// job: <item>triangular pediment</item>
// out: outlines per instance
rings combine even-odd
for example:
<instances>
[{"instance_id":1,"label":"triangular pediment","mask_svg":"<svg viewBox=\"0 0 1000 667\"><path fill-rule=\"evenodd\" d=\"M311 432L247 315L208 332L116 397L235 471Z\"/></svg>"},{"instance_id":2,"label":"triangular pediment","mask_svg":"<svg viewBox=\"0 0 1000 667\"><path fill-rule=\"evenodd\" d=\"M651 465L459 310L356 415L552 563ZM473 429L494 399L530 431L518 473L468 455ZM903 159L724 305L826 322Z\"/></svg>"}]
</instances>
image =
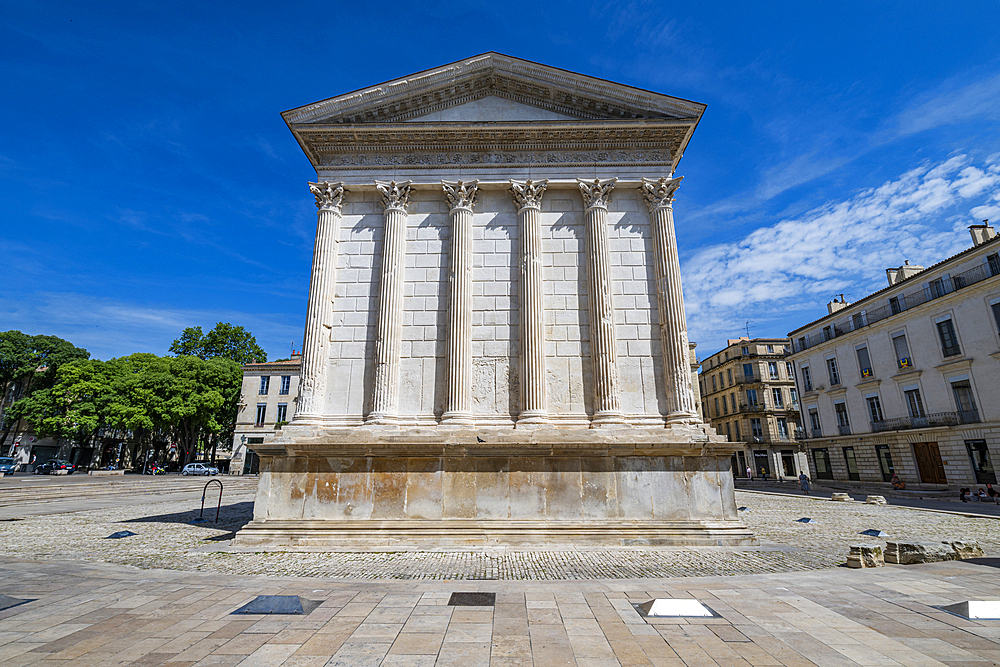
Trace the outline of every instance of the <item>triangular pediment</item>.
<instances>
[{"instance_id":1,"label":"triangular pediment","mask_svg":"<svg viewBox=\"0 0 1000 667\"><path fill-rule=\"evenodd\" d=\"M405 122L523 122L538 121L581 120L577 117L527 104L497 95L490 94L458 104L428 111L428 113L410 118Z\"/></svg>"},{"instance_id":2,"label":"triangular pediment","mask_svg":"<svg viewBox=\"0 0 1000 667\"><path fill-rule=\"evenodd\" d=\"M585 121L673 120L697 122L706 107L701 104L495 53L488 53L284 112L282 116L290 126L418 122L502 122L570 120Z\"/></svg>"}]
</instances>

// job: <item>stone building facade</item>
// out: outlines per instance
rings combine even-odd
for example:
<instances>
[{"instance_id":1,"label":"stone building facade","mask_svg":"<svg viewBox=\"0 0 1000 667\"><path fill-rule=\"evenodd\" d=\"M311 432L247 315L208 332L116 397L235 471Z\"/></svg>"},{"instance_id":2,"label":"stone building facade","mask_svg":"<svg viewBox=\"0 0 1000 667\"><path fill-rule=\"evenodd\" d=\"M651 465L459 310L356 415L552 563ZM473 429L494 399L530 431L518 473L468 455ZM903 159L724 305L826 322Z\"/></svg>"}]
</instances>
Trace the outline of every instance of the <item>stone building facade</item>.
<instances>
[{"instance_id":1,"label":"stone building facade","mask_svg":"<svg viewBox=\"0 0 1000 667\"><path fill-rule=\"evenodd\" d=\"M262 472L254 519L236 538L242 544L398 544L423 545L505 543L744 543L752 538L736 516L729 459L734 446L708 429L696 411L673 217L675 170L704 109L704 105L490 53L283 113L318 177L310 186L319 210L303 350L299 403L293 422L278 437L256 446Z\"/></svg>"},{"instance_id":2,"label":"stone building facade","mask_svg":"<svg viewBox=\"0 0 1000 667\"><path fill-rule=\"evenodd\" d=\"M801 437L799 403L792 363L788 359L792 349L788 338L740 338L727 340L727 347L703 360L699 380L702 415L720 435L725 435L730 441L745 443L733 456L733 468L738 476L746 476L745 470L750 467L754 477L767 477L773 479L796 479L802 471L808 471L807 458L797 442Z\"/></svg>"},{"instance_id":3,"label":"stone building facade","mask_svg":"<svg viewBox=\"0 0 1000 667\"><path fill-rule=\"evenodd\" d=\"M240 407L232 445L232 453L229 469L230 474L257 474L259 470L259 458L252 448L273 439L283 426L292 420L298 398L301 355L295 354L288 360L244 365Z\"/></svg>"},{"instance_id":4,"label":"stone building facade","mask_svg":"<svg viewBox=\"0 0 1000 667\"><path fill-rule=\"evenodd\" d=\"M889 286L850 305L840 300L828 303L828 315L790 333L794 354L810 467L815 478L887 483L895 473L906 485L973 486L996 481L995 465L1000 455L1000 321L1000 240L990 226L978 225L971 228L974 246L928 268L906 264L887 271Z\"/></svg>"}]
</instances>

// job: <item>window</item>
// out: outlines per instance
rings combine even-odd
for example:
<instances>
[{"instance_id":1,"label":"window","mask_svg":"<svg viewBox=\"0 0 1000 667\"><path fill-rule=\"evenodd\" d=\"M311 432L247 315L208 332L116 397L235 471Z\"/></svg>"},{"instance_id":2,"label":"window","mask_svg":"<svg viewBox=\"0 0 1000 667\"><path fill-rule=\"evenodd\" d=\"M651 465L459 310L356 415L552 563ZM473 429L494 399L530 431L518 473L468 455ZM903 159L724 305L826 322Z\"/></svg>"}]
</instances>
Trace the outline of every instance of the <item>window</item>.
<instances>
[{"instance_id":1,"label":"window","mask_svg":"<svg viewBox=\"0 0 1000 667\"><path fill-rule=\"evenodd\" d=\"M739 421L735 422L734 421L735 438L736 442L741 440Z\"/></svg>"},{"instance_id":2,"label":"window","mask_svg":"<svg viewBox=\"0 0 1000 667\"><path fill-rule=\"evenodd\" d=\"M732 369L727 369L727 374L728 386L732 386L733 384L733 378Z\"/></svg>"},{"instance_id":3,"label":"window","mask_svg":"<svg viewBox=\"0 0 1000 667\"><path fill-rule=\"evenodd\" d=\"M795 388L789 388L790 399L790 403L793 408L797 408L798 404L798 399L797 392Z\"/></svg>"},{"instance_id":4,"label":"window","mask_svg":"<svg viewBox=\"0 0 1000 667\"><path fill-rule=\"evenodd\" d=\"M723 373L720 371L718 375L719 384L720 388L725 388L726 385L725 385Z\"/></svg>"},{"instance_id":5,"label":"window","mask_svg":"<svg viewBox=\"0 0 1000 667\"><path fill-rule=\"evenodd\" d=\"M876 423L884 421L884 417L879 397L875 395L866 398L871 420L873 423L873 431Z\"/></svg>"},{"instance_id":6,"label":"window","mask_svg":"<svg viewBox=\"0 0 1000 667\"><path fill-rule=\"evenodd\" d=\"M830 326L827 326L823 328L823 333L824 341L827 341L833 338L832 331Z\"/></svg>"},{"instance_id":7,"label":"window","mask_svg":"<svg viewBox=\"0 0 1000 667\"><path fill-rule=\"evenodd\" d=\"M276 422L280 424L280 423L287 422L287 403L281 403L277 405L277 417Z\"/></svg>"},{"instance_id":8,"label":"window","mask_svg":"<svg viewBox=\"0 0 1000 667\"><path fill-rule=\"evenodd\" d=\"M771 380L779 380L778 370L778 366L777 362L768 362L768 368L769 376Z\"/></svg>"},{"instance_id":9,"label":"window","mask_svg":"<svg viewBox=\"0 0 1000 667\"><path fill-rule=\"evenodd\" d=\"M843 451L849 479L856 481L860 480L856 459L853 447L844 447Z\"/></svg>"},{"instance_id":10,"label":"window","mask_svg":"<svg viewBox=\"0 0 1000 667\"><path fill-rule=\"evenodd\" d=\"M904 396L910 416L914 418L921 418L925 417L925 414L920 393L918 388L908 390L904 391Z\"/></svg>"},{"instance_id":11,"label":"window","mask_svg":"<svg viewBox=\"0 0 1000 667\"><path fill-rule=\"evenodd\" d=\"M829 358L827 362L829 377L830 382L831 386L839 385L840 381L836 358Z\"/></svg>"},{"instance_id":12,"label":"window","mask_svg":"<svg viewBox=\"0 0 1000 667\"><path fill-rule=\"evenodd\" d=\"M863 379L873 377L874 375L872 368L870 357L867 347L861 347L856 350L861 376Z\"/></svg>"},{"instance_id":13,"label":"window","mask_svg":"<svg viewBox=\"0 0 1000 667\"><path fill-rule=\"evenodd\" d=\"M864 325L864 317L862 313L857 313L852 316L852 329L856 330L862 328Z\"/></svg>"},{"instance_id":14,"label":"window","mask_svg":"<svg viewBox=\"0 0 1000 667\"><path fill-rule=\"evenodd\" d=\"M1000 253L995 253L987 256L987 261L990 273L991 277L992 276L1000 275Z\"/></svg>"},{"instance_id":15,"label":"window","mask_svg":"<svg viewBox=\"0 0 1000 667\"><path fill-rule=\"evenodd\" d=\"M876 445L876 455L879 461L882 477L884 482L890 482L893 474L894 474L894 467L888 445Z\"/></svg>"},{"instance_id":16,"label":"window","mask_svg":"<svg viewBox=\"0 0 1000 667\"><path fill-rule=\"evenodd\" d=\"M846 405L844 402L834 403L838 427L839 435L848 435L851 433Z\"/></svg>"},{"instance_id":17,"label":"window","mask_svg":"<svg viewBox=\"0 0 1000 667\"><path fill-rule=\"evenodd\" d=\"M938 298L946 294L944 280L940 278L929 282L929 289L931 298Z\"/></svg>"},{"instance_id":18,"label":"window","mask_svg":"<svg viewBox=\"0 0 1000 667\"><path fill-rule=\"evenodd\" d=\"M265 425L267 404L257 404L257 409L256 420L255 425L259 427Z\"/></svg>"},{"instance_id":19,"label":"window","mask_svg":"<svg viewBox=\"0 0 1000 667\"><path fill-rule=\"evenodd\" d=\"M798 351L802 351L806 349L806 338L803 336L798 339Z\"/></svg>"},{"instance_id":20,"label":"window","mask_svg":"<svg viewBox=\"0 0 1000 667\"><path fill-rule=\"evenodd\" d=\"M909 351L905 334L899 334L892 337L892 341L897 361L898 368L904 368L911 367L913 364Z\"/></svg>"},{"instance_id":21,"label":"window","mask_svg":"<svg viewBox=\"0 0 1000 667\"><path fill-rule=\"evenodd\" d=\"M711 377L712 381L712 390L713 392L717 391L717 380L715 376L714 375Z\"/></svg>"},{"instance_id":22,"label":"window","mask_svg":"<svg viewBox=\"0 0 1000 667\"><path fill-rule=\"evenodd\" d=\"M761 424L761 419L757 418L751 418L750 421L751 431L753 438L759 440L763 438L763 432Z\"/></svg>"},{"instance_id":23,"label":"window","mask_svg":"<svg viewBox=\"0 0 1000 667\"><path fill-rule=\"evenodd\" d=\"M810 425L812 433L812 437L821 437L822 433L820 420L818 414L818 410L812 407L809 411Z\"/></svg>"},{"instance_id":24,"label":"window","mask_svg":"<svg viewBox=\"0 0 1000 667\"><path fill-rule=\"evenodd\" d=\"M991 305L992 312L997 325L998 331L1000 331L1000 303L996 303Z\"/></svg>"},{"instance_id":25,"label":"window","mask_svg":"<svg viewBox=\"0 0 1000 667\"><path fill-rule=\"evenodd\" d=\"M732 442L730 423L727 422L725 425L727 439Z\"/></svg>"},{"instance_id":26,"label":"window","mask_svg":"<svg viewBox=\"0 0 1000 667\"><path fill-rule=\"evenodd\" d=\"M783 440L788 440L788 430L787 419L782 417L776 419L779 438Z\"/></svg>"},{"instance_id":27,"label":"window","mask_svg":"<svg viewBox=\"0 0 1000 667\"><path fill-rule=\"evenodd\" d=\"M942 348L942 353L944 357L954 356L961 354L954 326L951 319L947 319L936 324Z\"/></svg>"},{"instance_id":28,"label":"window","mask_svg":"<svg viewBox=\"0 0 1000 667\"><path fill-rule=\"evenodd\" d=\"M963 423L975 422L979 421L978 413L969 380L959 380L951 383L952 388L958 410L962 413L961 415Z\"/></svg>"},{"instance_id":29,"label":"window","mask_svg":"<svg viewBox=\"0 0 1000 667\"><path fill-rule=\"evenodd\" d=\"M891 310L892 314L897 314L902 311L898 297L892 297L889 299L889 303Z\"/></svg>"},{"instance_id":30,"label":"window","mask_svg":"<svg viewBox=\"0 0 1000 667\"><path fill-rule=\"evenodd\" d=\"M794 371L792 362L786 362L785 367L786 365L786 371L788 379L794 379Z\"/></svg>"},{"instance_id":31,"label":"window","mask_svg":"<svg viewBox=\"0 0 1000 667\"><path fill-rule=\"evenodd\" d=\"M810 368L807 366L801 366L800 369L802 376L803 384L803 388L805 392L809 392L813 391Z\"/></svg>"},{"instance_id":32,"label":"window","mask_svg":"<svg viewBox=\"0 0 1000 667\"><path fill-rule=\"evenodd\" d=\"M811 450L813 457L816 473L816 478L821 479L834 479L828 449L824 448Z\"/></svg>"},{"instance_id":33,"label":"window","mask_svg":"<svg viewBox=\"0 0 1000 667\"><path fill-rule=\"evenodd\" d=\"M766 344L766 349L767 353L772 354L774 353L774 345L772 344L768 344L767 346Z\"/></svg>"},{"instance_id":34,"label":"window","mask_svg":"<svg viewBox=\"0 0 1000 667\"><path fill-rule=\"evenodd\" d=\"M741 349L743 355L749 355L749 347L747 346L743 346Z\"/></svg>"},{"instance_id":35,"label":"window","mask_svg":"<svg viewBox=\"0 0 1000 667\"><path fill-rule=\"evenodd\" d=\"M753 389L746 390L747 404L752 407L756 407L758 402L757 390Z\"/></svg>"},{"instance_id":36,"label":"window","mask_svg":"<svg viewBox=\"0 0 1000 667\"><path fill-rule=\"evenodd\" d=\"M735 414L737 411L736 393L731 393L730 398L732 412Z\"/></svg>"},{"instance_id":37,"label":"window","mask_svg":"<svg viewBox=\"0 0 1000 667\"><path fill-rule=\"evenodd\" d=\"M746 381L752 381L754 376L752 364L743 364L743 374ZM998 304L998 308L1000 308L1000 304ZM997 312L1000 313L1000 310ZM1000 315L997 317L1000 318ZM1000 322L1000 319L997 321Z\"/></svg>"},{"instance_id":38,"label":"window","mask_svg":"<svg viewBox=\"0 0 1000 667\"><path fill-rule=\"evenodd\" d=\"M966 440L965 442L972 464L975 474L977 484L996 483L997 481L996 474L991 462L986 440L980 439L975 440Z\"/></svg>"},{"instance_id":39,"label":"window","mask_svg":"<svg viewBox=\"0 0 1000 667\"><path fill-rule=\"evenodd\" d=\"M722 396L722 402L723 412L724 416L729 414L728 405L725 395Z\"/></svg>"},{"instance_id":40,"label":"window","mask_svg":"<svg viewBox=\"0 0 1000 667\"><path fill-rule=\"evenodd\" d=\"M267 395L269 390L269 384L270 376L262 376L260 379L259 395Z\"/></svg>"},{"instance_id":41,"label":"window","mask_svg":"<svg viewBox=\"0 0 1000 667\"><path fill-rule=\"evenodd\" d=\"M288 395L290 390L290 384L291 376L281 376L279 395Z\"/></svg>"},{"instance_id":42,"label":"window","mask_svg":"<svg viewBox=\"0 0 1000 667\"><path fill-rule=\"evenodd\" d=\"M717 397L714 399L715 413L716 417L720 416L719 401Z\"/></svg>"},{"instance_id":43,"label":"window","mask_svg":"<svg viewBox=\"0 0 1000 667\"><path fill-rule=\"evenodd\" d=\"M784 405L782 392L780 388L772 388L772 394L773 404L775 409L783 409Z\"/></svg>"}]
</instances>

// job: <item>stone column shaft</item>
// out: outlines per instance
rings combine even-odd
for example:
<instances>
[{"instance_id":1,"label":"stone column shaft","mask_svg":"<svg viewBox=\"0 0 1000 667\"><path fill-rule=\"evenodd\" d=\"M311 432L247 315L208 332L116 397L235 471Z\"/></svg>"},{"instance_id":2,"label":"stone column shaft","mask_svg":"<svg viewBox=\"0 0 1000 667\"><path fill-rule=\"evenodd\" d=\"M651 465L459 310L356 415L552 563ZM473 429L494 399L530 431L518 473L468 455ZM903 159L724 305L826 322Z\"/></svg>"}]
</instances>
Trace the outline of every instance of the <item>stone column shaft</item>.
<instances>
[{"instance_id":1,"label":"stone column shaft","mask_svg":"<svg viewBox=\"0 0 1000 667\"><path fill-rule=\"evenodd\" d=\"M442 418L442 423L455 424L472 424L472 353L473 273L473 211L478 185L476 181L467 184L460 181L454 183L442 181L443 189L451 207L452 243L449 282L448 374L448 404Z\"/></svg>"},{"instance_id":2,"label":"stone column shaft","mask_svg":"<svg viewBox=\"0 0 1000 667\"><path fill-rule=\"evenodd\" d=\"M540 218L540 205L547 181L535 182L528 180L522 183L511 181L511 189L514 202L518 208L519 230L519 266L520 270L519 297L519 317L521 411L517 420L517 425L545 424L548 420L546 374L542 248Z\"/></svg>"},{"instance_id":3,"label":"stone column shaft","mask_svg":"<svg viewBox=\"0 0 1000 667\"><path fill-rule=\"evenodd\" d=\"M657 181L643 178L642 191L650 213L654 251L654 274L656 285L667 399L668 423L700 421L695 405L689 358L689 348L680 269L673 218L672 198L684 177L670 179L662 178Z\"/></svg>"},{"instance_id":4,"label":"stone column shaft","mask_svg":"<svg viewBox=\"0 0 1000 667\"><path fill-rule=\"evenodd\" d=\"M332 323L333 298L339 239L339 231L344 191L341 183L308 183L316 199L318 217L303 344L303 352L299 397L294 422L320 424L325 407L327 381L326 374L328 361L326 352Z\"/></svg>"},{"instance_id":5,"label":"stone column shaft","mask_svg":"<svg viewBox=\"0 0 1000 667\"><path fill-rule=\"evenodd\" d=\"M399 184L394 181L387 183L377 181L376 185L383 196L384 218L383 250L375 346L375 366L372 409L366 421L370 423L395 423L399 407L400 361L401 352L407 215L406 210L410 195L409 181Z\"/></svg>"},{"instance_id":6,"label":"stone column shaft","mask_svg":"<svg viewBox=\"0 0 1000 667\"><path fill-rule=\"evenodd\" d=\"M617 369L614 312L607 219L607 208L616 179L602 182L596 178L592 183L581 180L579 184L585 206L586 244L587 249L591 344L595 383L594 388L594 425L624 423L621 407L619 379Z\"/></svg>"}]
</instances>

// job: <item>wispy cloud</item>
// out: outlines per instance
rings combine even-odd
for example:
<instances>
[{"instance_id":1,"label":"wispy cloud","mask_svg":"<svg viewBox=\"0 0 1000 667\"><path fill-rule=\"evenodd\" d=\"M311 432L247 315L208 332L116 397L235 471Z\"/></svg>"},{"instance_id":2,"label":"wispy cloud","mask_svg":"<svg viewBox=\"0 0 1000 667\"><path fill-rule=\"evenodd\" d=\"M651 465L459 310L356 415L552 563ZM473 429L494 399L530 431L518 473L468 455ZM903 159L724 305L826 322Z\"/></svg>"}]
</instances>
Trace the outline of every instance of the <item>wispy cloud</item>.
<instances>
[{"instance_id":1,"label":"wispy cloud","mask_svg":"<svg viewBox=\"0 0 1000 667\"><path fill-rule=\"evenodd\" d=\"M797 217L757 229L735 244L710 246L699 251L684 267L686 302L691 335L713 349L740 331L746 319L754 323L753 335L781 335L823 313L818 309L835 294L846 293L851 301L881 287L886 267L897 266L905 259L928 265L970 245L963 227L974 222L983 210L995 208L1000 200L1000 161L978 167L964 154L937 164L926 164L876 188L867 189L843 201L829 203ZM964 208L983 201L993 202L983 206Z\"/></svg>"}]
</instances>

